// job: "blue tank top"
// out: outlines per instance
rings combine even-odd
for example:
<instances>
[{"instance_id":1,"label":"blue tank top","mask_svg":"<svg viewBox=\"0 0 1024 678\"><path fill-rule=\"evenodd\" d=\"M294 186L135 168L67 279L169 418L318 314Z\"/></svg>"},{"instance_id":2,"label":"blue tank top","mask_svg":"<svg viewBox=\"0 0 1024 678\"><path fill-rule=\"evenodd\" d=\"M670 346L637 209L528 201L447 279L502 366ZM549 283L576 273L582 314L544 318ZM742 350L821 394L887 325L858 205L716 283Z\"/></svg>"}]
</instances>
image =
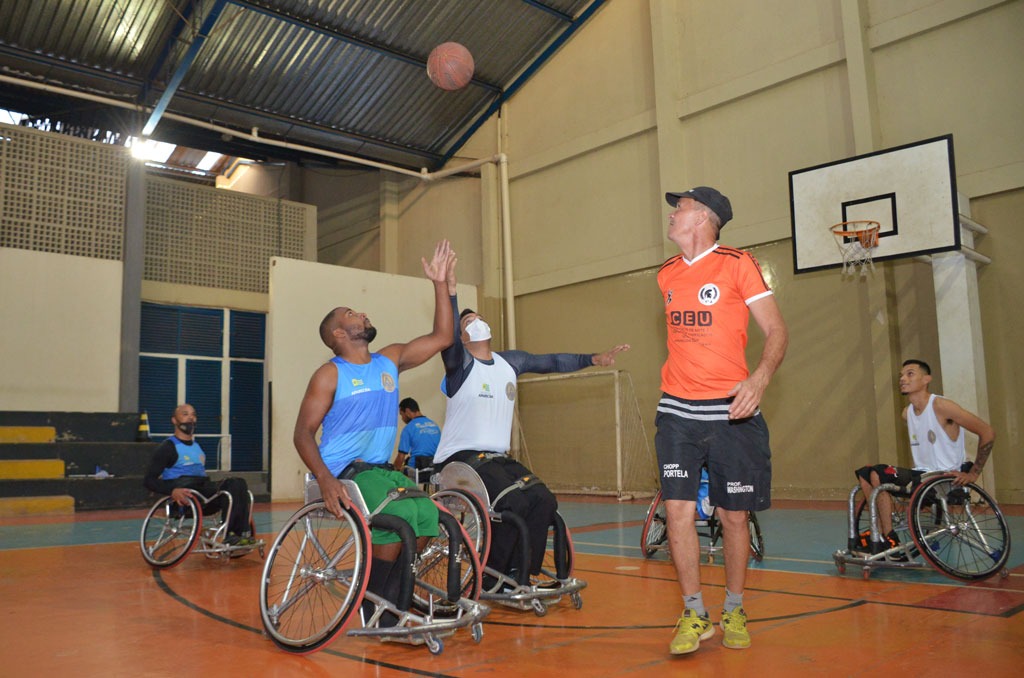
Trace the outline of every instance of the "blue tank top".
<instances>
[{"instance_id":1,"label":"blue tank top","mask_svg":"<svg viewBox=\"0 0 1024 678\"><path fill-rule=\"evenodd\" d=\"M333 403L322 424L320 452L325 463L333 475L338 476L353 460L360 459L368 463L381 464L391 461L397 430L398 404L398 369L391 360L379 354L371 354L371 361L366 364L353 364L337 356L331 360L339 372Z\"/></svg>"},{"instance_id":2,"label":"blue tank top","mask_svg":"<svg viewBox=\"0 0 1024 678\"><path fill-rule=\"evenodd\" d=\"M202 477L206 476L205 465L205 454L198 442L194 441L190 444L173 436L169 439L174 443L177 453L177 459L174 465L163 470L160 477L164 480L171 480L186 476L195 476Z\"/></svg>"}]
</instances>

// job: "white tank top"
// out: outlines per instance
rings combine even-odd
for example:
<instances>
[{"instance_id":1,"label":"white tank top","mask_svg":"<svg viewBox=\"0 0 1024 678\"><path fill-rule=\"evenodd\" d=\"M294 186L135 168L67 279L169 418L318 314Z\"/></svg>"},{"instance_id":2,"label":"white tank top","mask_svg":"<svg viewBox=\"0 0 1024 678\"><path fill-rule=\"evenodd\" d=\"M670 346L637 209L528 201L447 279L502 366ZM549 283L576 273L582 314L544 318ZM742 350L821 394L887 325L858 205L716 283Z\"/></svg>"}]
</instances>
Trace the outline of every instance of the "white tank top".
<instances>
[{"instance_id":1,"label":"white tank top","mask_svg":"<svg viewBox=\"0 0 1024 678\"><path fill-rule=\"evenodd\" d=\"M917 415L912 404L907 407L907 422L914 465L915 469L927 471L944 471L959 470L966 459L965 446L965 438L963 427L960 427L957 439L951 440L936 416L934 409L935 398L941 397L931 393L928 403L921 414Z\"/></svg>"},{"instance_id":2,"label":"white tank top","mask_svg":"<svg viewBox=\"0 0 1024 678\"><path fill-rule=\"evenodd\" d=\"M511 365L495 352L492 365L474 358L474 364L457 392L448 400L445 419L440 441L434 457L435 463L441 463L456 452L466 450L497 452L507 452L510 445L513 412L516 395L517 375Z\"/></svg>"}]
</instances>

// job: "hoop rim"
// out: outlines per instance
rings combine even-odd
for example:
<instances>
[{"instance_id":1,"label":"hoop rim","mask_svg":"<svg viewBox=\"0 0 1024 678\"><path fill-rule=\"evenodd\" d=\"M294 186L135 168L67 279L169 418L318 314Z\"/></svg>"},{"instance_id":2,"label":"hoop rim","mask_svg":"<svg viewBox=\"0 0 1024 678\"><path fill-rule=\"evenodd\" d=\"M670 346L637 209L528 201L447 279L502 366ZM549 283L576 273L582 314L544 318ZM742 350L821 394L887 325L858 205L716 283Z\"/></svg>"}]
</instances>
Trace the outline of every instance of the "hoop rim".
<instances>
[{"instance_id":1,"label":"hoop rim","mask_svg":"<svg viewBox=\"0 0 1024 678\"><path fill-rule=\"evenodd\" d=\"M869 220L853 220L841 222L833 225L828 229L836 236L842 236L847 237L854 236L858 236L862 234L875 232L879 231L881 226L880 222ZM868 226L861 228L837 230L837 228L849 226L863 224Z\"/></svg>"}]
</instances>

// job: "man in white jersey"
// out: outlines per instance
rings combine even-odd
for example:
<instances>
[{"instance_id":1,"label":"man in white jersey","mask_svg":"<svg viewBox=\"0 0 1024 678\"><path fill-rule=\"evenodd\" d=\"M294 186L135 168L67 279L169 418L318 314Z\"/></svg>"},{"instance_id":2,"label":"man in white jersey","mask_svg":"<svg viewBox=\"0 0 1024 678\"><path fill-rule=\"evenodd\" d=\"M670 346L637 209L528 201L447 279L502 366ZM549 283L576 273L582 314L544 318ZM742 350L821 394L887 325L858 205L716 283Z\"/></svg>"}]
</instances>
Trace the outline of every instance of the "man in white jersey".
<instances>
[{"instance_id":1,"label":"man in white jersey","mask_svg":"<svg viewBox=\"0 0 1024 678\"><path fill-rule=\"evenodd\" d=\"M555 354L537 355L521 351L492 351L489 327L480 315L470 309L464 309L458 323L453 323L453 344L442 351L446 374L442 387L448 399L445 422L434 460L435 468L442 468L447 462L458 461L469 463L478 471L492 499L520 479L533 475L529 469L507 456L510 445L517 376L525 372L540 373L561 373L577 371L590 366L614 366L616 354L629 348L625 343L600 354ZM543 483L532 483L526 487L506 494L495 508L500 511L507 510L523 518L527 527L530 571L517 573L517 581L524 585L528 576L539 574L544 554L548 529L557 508L557 500ZM497 521L493 524L492 539L487 566L509 575L515 563L511 561L520 535L512 524ZM454 315L458 309L453 275L449 280L449 292Z\"/></svg>"},{"instance_id":2,"label":"man in white jersey","mask_svg":"<svg viewBox=\"0 0 1024 678\"><path fill-rule=\"evenodd\" d=\"M907 424L914 466L910 469L883 464L860 467L855 472L866 498L882 483L891 483L902 487L911 485L915 476L927 472L951 472L955 477L954 484L960 486L977 480L992 450L995 434L991 426L976 415L964 409L950 399L930 393L928 389L932 379L930 365L918 359L909 359L903 363L899 378L900 392L908 397L909 403L902 413ZM880 527L892 548L900 542L892 528L891 513L891 499L888 493L880 492L877 499ZM966 460L964 428L980 438L974 463Z\"/></svg>"}]
</instances>

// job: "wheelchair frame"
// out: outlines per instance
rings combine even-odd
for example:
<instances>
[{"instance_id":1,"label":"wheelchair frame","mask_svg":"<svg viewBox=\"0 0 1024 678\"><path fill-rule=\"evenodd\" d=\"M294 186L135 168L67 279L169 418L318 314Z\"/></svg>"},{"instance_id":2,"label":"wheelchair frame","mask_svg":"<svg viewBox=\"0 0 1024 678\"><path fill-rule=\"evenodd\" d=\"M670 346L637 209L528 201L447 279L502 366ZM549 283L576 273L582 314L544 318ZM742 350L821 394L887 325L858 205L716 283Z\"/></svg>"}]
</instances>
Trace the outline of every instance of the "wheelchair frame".
<instances>
[{"instance_id":1,"label":"wheelchair frame","mask_svg":"<svg viewBox=\"0 0 1024 678\"><path fill-rule=\"evenodd\" d=\"M509 515L504 516L494 508L506 494L523 488L526 484L521 480L506 488L491 501L482 479L470 465L463 462L454 461L446 464L441 472L432 477L431 482L440 489L432 495L435 500L450 511L462 524L475 546L485 573L494 579L495 583L481 593L480 598L519 610L533 610L537 616L545 616L550 606L559 603L563 596L568 596L575 610L582 609L581 590L587 586L587 582L572 576L574 554L571 535L560 514L556 511L553 525L549 527L549 539L553 546L546 550L540 573L549 581L528 581L529 573L523 573L519 581L486 565L491 539L491 522L499 522L504 519L515 520L519 516ZM519 543L525 546L529 542L524 533ZM526 527L520 520L516 525L525 533Z\"/></svg>"},{"instance_id":2,"label":"wheelchair frame","mask_svg":"<svg viewBox=\"0 0 1024 678\"><path fill-rule=\"evenodd\" d=\"M947 473L926 474L910 491L890 483L883 483L873 490L867 501L855 501L861 485L855 486L849 494L847 548L838 550L832 555L838 572L844 575L847 565L860 566L866 580L875 568L919 569L935 569L954 579L971 582L987 579L998 573L1003 577L1009 576L1006 568L1011 546L1009 527L997 503L984 489L970 482L957 488L952 483L955 476ZM896 547L886 547L886 537L880 531L877 498L882 491L891 495L893 529L901 541ZM860 548L860 535L866 531L871 537L868 550Z\"/></svg>"},{"instance_id":3,"label":"wheelchair frame","mask_svg":"<svg viewBox=\"0 0 1024 678\"><path fill-rule=\"evenodd\" d=\"M192 552L205 554L207 558L227 561L247 554L258 549L261 558L265 557L265 540L257 538L253 520L253 494L249 492L249 511L248 522L253 543L242 545L226 544L228 522L212 515L213 525L205 525L203 511L209 503L222 496L226 496L228 503L226 515L230 516L234 500L226 490L220 490L208 498L196 490L186 488L189 494L189 503L184 506L179 505L169 496L161 497L149 510L143 522L140 534L139 543L142 556L147 563L156 568L164 569L176 566Z\"/></svg>"},{"instance_id":4,"label":"wheelchair frame","mask_svg":"<svg viewBox=\"0 0 1024 678\"><path fill-rule=\"evenodd\" d=\"M640 544L643 556L648 559L660 550L669 551L667 535L667 518L660 488L648 508L641 534ZM709 564L714 564L716 554L725 548L719 545L722 537L722 528L713 511L709 518L695 520L699 540L706 539L708 543L701 543L700 549ZM751 558L757 562L763 561L765 551L763 535L755 512L748 511L748 525L750 533L750 544Z\"/></svg>"},{"instance_id":5,"label":"wheelchair frame","mask_svg":"<svg viewBox=\"0 0 1024 678\"><path fill-rule=\"evenodd\" d=\"M373 512L369 511L355 481L342 480L352 501L349 508L342 507L341 520L328 512L315 479L307 477L306 504L290 517L274 541L264 567L260 585L260 614L266 633L278 647L293 653L315 652L333 641L357 614L363 626L346 631L346 636L363 636L427 647L433 655L444 651L442 638L453 634L456 629L469 626L475 642L483 640L482 619L490 612L488 607L478 602L482 568L459 522L441 509L439 536L430 540L422 552L409 555L416 548L412 528L398 517L380 513L388 503L405 495L406 488L396 488ZM372 561L371 529L374 525L403 535L403 552L395 567L408 567L409 576L403 579L400 596L408 603L390 601L367 589ZM393 627L380 625L387 612L398 619ZM373 610L364 615L363 600L368 602Z\"/></svg>"}]
</instances>

